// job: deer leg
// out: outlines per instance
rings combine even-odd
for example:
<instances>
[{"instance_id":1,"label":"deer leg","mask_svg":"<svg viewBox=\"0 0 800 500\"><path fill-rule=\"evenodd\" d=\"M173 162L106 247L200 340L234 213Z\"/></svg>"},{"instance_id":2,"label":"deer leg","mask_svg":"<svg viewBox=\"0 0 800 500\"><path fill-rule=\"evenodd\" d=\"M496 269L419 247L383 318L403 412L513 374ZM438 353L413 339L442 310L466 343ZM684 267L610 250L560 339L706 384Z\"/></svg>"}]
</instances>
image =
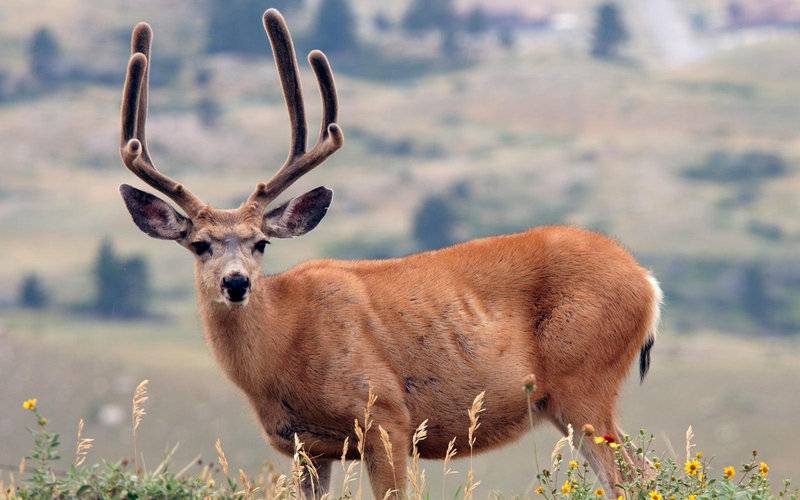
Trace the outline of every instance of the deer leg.
<instances>
[{"instance_id":1,"label":"deer leg","mask_svg":"<svg viewBox=\"0 0 800 500\"><path fill-rule=\"evenodd\" d=\"M584 456L592 469L606 488L608 494L616 498L621 492L616 485L620 483L621 476L616 463L615 450L606 443L598 444L592 439L587 438L581 439L577 437L583 424L590 424L594 426L596 435L613 437L616 442L621 442L621 437L618 433L613 410L610 405L599 405L576 400L573 395L572 399L562 400L556 399L551 417L562 432L566 435L566 425L571 424L576 433L575 446L580 445L580 451ZM631 459L623 452L623 458L627 463Z\"/></svg>"},{"instance_id":2,"label":"deer leg","mask_svg":"<svg viewBox=\"0 0 800 500\"><path fill-rule=\"evenodd\" d=\"M373 439L365 458L371 486L376 500L381 500L385 498L394 499L400 499L405 498L406 474L406 463L409 445L404 434L389 431L390 440L392 444L392 456L390 460L384 445L379 439Z\"/></svg>"},{"instance_id":3,"label":"deer leg","mask_svg":"<svg viewBox=\"0 0 800 500\"><path fill-rule=\"evenodd\" d=\"M329 491L332 466L332 460L326 459L315 459L313 464L316 470L318 478L313 478L308 474L304 475L301 486L302 494L302 498L309 500L315 500L320 498Z\"/></svg>"}]
</instances>

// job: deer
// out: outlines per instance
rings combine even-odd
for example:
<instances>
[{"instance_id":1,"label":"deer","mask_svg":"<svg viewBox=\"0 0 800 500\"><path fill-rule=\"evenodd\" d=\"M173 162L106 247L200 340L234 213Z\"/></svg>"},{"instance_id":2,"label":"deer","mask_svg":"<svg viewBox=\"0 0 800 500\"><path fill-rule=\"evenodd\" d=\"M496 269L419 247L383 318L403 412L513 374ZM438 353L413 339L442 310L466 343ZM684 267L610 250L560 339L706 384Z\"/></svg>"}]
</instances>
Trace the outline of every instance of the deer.
<instances>
[{"instance_id":1,"label":"deer","mask_svg":"<svg viewBox=\"0 0 800 500\"><path fill-rule=\"evenodd\" d=\"M344 440L353 438L354 420L359 419L371 389L378 397L372 410L374 422L384 428L392 447L391 458L374 430L364 435L365 463L374 497L403 496L413 431L422 420L429 419L427 438L417 446L421 458L443 458L451 438L466 447L469 422L467 412L477 394L484 392L485 408L473 447L476 453L512 442L543 421L565 433L590 423L597 434L622 440L616 409L621 387L637 354L642 382L647 373L659 323L662 294L657 280L616 241L597 233L570 226L539 226L520 233L477 239L436 250L385 260L312 260L275 275L264 275L261 264L271 240L296 238L314 229L329 210L334 192L321 186L274 206L280 194L342 147L344 136L337 122L338 100L331 66L322 51L310 51L307 60L316 78L322 101L322 122L316 143L307 150L307 129L297 58L287 24L279 11L270 8L262 16L288 111L291 132L288 159L267 182L260 182L239 208L215 209L155 167L147 147L146 134L152 30L144 21L134 28L122 99L120 152L123 164L141 180L170 199L182 212L159 197L123 183L119 190L136 227L153 238L175 241L193 254L196 297L206 342L225 375L245 394L269 443L282 454L293 454L296 439L303 442L319 477L303 479L304 495L328 491L332 463L341 457ZM582 439L581 451L598 477L612 488L620 480L613 449ZM531 394L521 390L523 380L533 375L536 382ZM626 461L636 461L633 450L623 450ZM346 459L358 459L352 446Z\"/></svg>"}]
</instances>

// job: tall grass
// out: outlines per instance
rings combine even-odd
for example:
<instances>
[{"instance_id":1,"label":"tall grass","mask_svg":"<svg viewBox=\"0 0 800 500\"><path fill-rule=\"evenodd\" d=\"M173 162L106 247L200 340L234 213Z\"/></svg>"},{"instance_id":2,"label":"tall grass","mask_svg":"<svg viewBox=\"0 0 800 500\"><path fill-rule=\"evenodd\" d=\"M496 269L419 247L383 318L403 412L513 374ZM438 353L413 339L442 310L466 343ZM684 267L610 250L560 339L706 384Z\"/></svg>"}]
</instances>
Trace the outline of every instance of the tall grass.
<instances>
[{"instance_id":1,"label":"tall grass","mask_svg":"<svg viewBox=\"0 0 800 500\"><path fill-rule=\"evenodd\" d=\"M369 452L384 453L395 475L395 488L386 492L384 499L404 490L404 498L416 500L435 498L427 484L427 474L420 461L419 444L427 438L427 420L420 423L411 437L411 456L407 470L408 486L397 484L393 445L386 430L378 424L377 429L383 449L371 450L366 447L367 434L373 430L373 409L378 397L370 387L362 421L355 419L354 432L359 459L347 463L350 438L344 440L341 460L342 480L338 491L323 493L316 490L318 474L302 442L296 435L291 470L285 474L277 473L268 465L252 476L240 468L235 474L220 441L215 440L218 468L194 459L176 472L172 472L172 449L153 470L135 461L132 468L127 461L86 463L94 441L85 437L83 419L79 422L74 457L67 471L57 471L60 443L58 435L48 431L48 420L42 415L36 399L27 400L22 407L32 413L37 425L33 430L33 451L20 462L18 470L0 478L0 499L95 498L173 498L294 500L364 499L364 464ZM610 436L595 436L592 424L586 423L577 437L570 425L568 434L556 443L544 468L536 464L536 480L523 495L510 495L514 498L573 499L580 500L606 497L641 500L685 499L692 500L724 498L741 499L800 498L787 479L776 492L770 485L769 466L755 452L741 465L723 465L715 470L711 458L695 449L693 429L689 427L686 434L685 457L663 456L654 453L654 436L644 431L635 436L625 436L620 443ZM457 453L455 438L450 441L443 459L440 498L464 498L484 497L472 465L473 449L481 426L480 418L485 409L485 393L480 393L466 411L470 424L468 430L469 463L464 481L453 491L447 489L446 477L457 474L450 466ZM585 446L608 446L614 450L619 475L624 479L609 492L596 478L578 452ZM131 427L134 454L138 455L136 433L145 415L144 404L147 400L147 380L137 386L132 402ZM302 487L304 483L314 485L307 497ZM527 383L522 388L530 395L533 391L532 385ZM504 498L501 494L492 491L492 498ZM634 466L625 457L626 452L633 459ZM355 493L350 489L354 482L358 485Z\"/></svg>"}]
</instances>

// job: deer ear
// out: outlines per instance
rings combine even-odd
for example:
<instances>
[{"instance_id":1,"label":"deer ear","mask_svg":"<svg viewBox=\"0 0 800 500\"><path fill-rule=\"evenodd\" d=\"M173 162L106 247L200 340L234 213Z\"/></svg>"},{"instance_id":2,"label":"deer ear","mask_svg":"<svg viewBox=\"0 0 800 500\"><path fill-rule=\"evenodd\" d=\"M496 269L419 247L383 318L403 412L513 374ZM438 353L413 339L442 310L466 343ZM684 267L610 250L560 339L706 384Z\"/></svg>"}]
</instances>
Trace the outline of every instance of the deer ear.
<instances>
[{"instance_id":1,"label":"deer ear","mask_svg":"<svg viewBox=\"0 0 800 500\"><path fill-rule=\"evenodd\" d=\"M177 240L185 238L191 228L191 221L179 213L163 200L153 195L123 183L120 187L120 192L135 224L144 232L150 236L158 239Z\"/></svg>"},{"instance_id":2,"label":"deer ear","mask_svg":"<svg viewBox=\"0 0 800 500\"><path fill-rule=\"evenodd\" d=\"M303 235L316 227L326 213L334 192L324 187L319 187L304 194L294 198L282 205L268 212L264 217L261 230L269 237L284 238L290 238Z\"/></svg>"}]
</instances>

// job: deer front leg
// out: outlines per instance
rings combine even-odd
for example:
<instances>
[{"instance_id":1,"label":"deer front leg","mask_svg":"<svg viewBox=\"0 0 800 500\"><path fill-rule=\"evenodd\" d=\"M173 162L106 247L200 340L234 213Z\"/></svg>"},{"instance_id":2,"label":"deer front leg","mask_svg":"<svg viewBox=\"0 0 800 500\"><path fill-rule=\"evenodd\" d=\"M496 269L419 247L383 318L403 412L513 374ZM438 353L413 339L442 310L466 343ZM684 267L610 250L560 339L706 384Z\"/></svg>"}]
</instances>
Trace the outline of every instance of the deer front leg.
<instances>
[{"instance_id":1,"label":"deer front leg","mask_svg":"<svg viewBox=\"0 0 800 500\"><path fill-rule=\"evenodd\" d=\"M400 499L405 498L406 474L406 463L409 445L406 433L398 430L389 430L388 436L392 451L390 457L385 445L379 437L379 433L375 431L368 443L365 460L373 493L376 500L389 499Z\"/></svg>"},{"instance_id":2,"label":"deer front leg","mask_svg":"<svg viewBox=\"0 0 800 500\"><path fill-rule=\"evenodd\" d=\"M301 485L302 497L308 500L315 500L320 498L329 491L332 465L332 460L324 459L314 459L313 464L317 473L318 479L312 477L308 474L304 475Z\"/></svg>"}]
</instances>

